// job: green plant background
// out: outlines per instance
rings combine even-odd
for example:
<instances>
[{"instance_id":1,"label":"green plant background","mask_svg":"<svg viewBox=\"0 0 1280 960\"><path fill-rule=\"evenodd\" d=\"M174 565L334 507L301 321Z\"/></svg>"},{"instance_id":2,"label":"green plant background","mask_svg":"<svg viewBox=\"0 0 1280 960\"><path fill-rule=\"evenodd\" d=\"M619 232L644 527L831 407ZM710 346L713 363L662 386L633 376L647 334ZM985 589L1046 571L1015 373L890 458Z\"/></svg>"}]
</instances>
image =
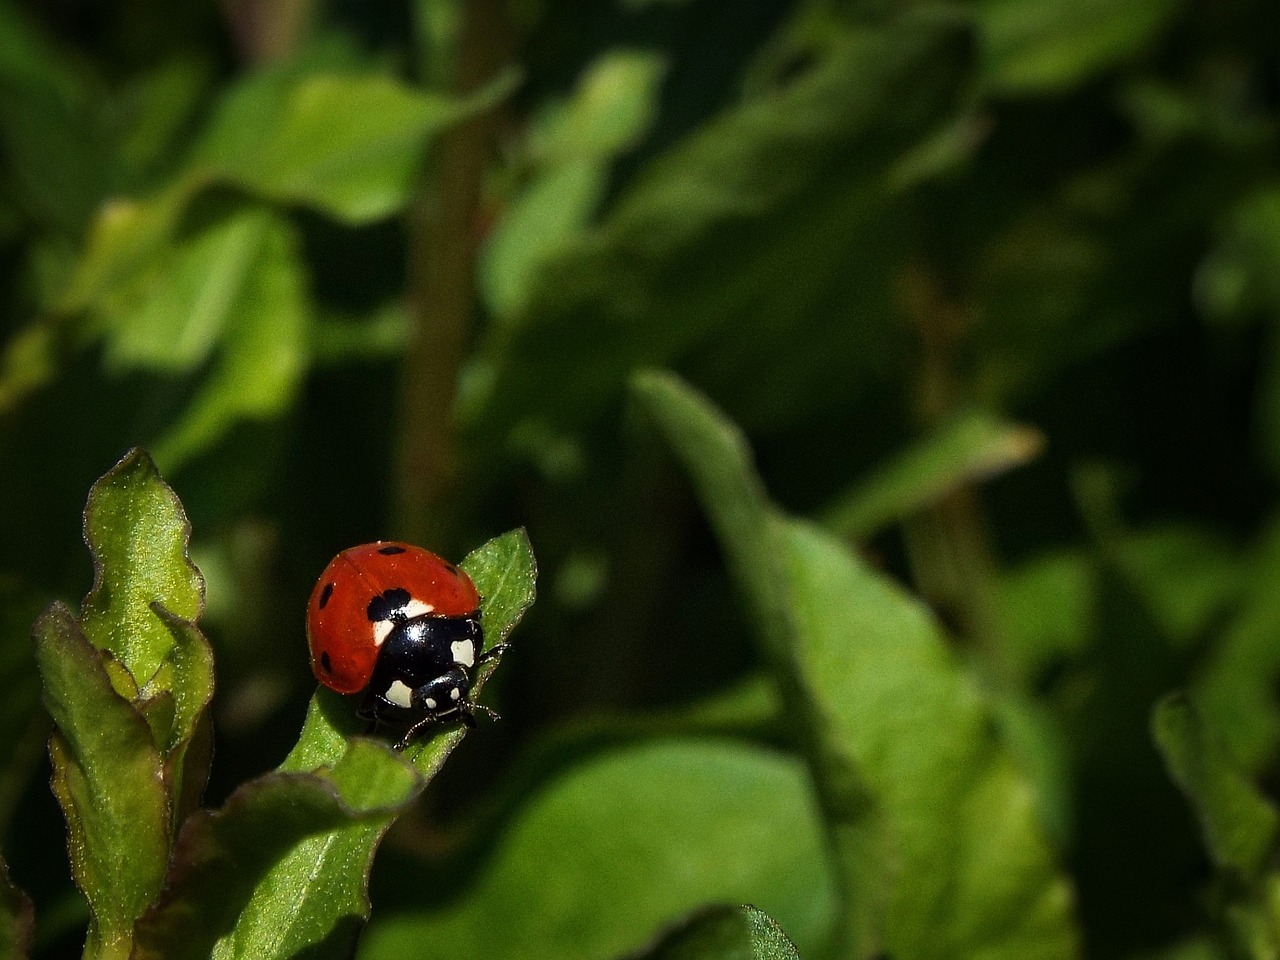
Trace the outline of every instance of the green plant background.
<instances>
[{"instance_id":1,"label":"green plant background","mask_svg":"<svg viewBox=\"0 0 1280 960\"><path fill-rule=\"evenodd\" d=\"M1280 702L1280 331L1280 8L1263 0L599 0L0 2L0 850L0 954L22 955L34 904L33 956L96 955L177 956L217 937L220 957L346 957L364 911L364 862L380 838L359 958L726 957L1204 960L1280 956ZM313 578L339 549L378 538L409 539L472 565L491 587L492 623L513 627L533 595L523 526L537 558L538 595L484 693L503 720L396 755L356 738L340 697L313 696L302 617ZM204 631L216 664L211 779L170 873L166 859L201 778ZM204 597L183 558L182 512L144 460L127 460L81 526L89 487L133 446L144 446L185 509ZM58 796L104 798L71 861ZM72 611L95 577L82 533L117 586ZM183 911L211 898L197 931Z\"/></svg>"}]
</instances>

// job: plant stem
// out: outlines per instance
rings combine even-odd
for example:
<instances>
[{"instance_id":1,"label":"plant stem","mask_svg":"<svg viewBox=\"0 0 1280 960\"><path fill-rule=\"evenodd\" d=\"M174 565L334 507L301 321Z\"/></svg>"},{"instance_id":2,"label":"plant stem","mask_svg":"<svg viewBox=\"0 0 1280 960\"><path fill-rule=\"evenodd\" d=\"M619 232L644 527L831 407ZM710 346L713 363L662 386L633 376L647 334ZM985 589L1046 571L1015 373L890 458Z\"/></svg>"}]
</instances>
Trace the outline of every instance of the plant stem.
<instances>
[{"instance_id":1,"label":"plant stem","mask_svg":"<svg viewBox=\"0 0 1280 960\"><path fill-rule=\"evenodd\" d=\"M968 483L905 524L906 544L920 593L949 621L951 626L982 652L986 665L995 678L1002 681L1011 679L995 605L995 562L978 489ZM956 355L972 324L968 313L944 297L933 274L920 267L905 272L902 288L904 306L919 333L922 346L916 397L919 418L926 427L933 427L954 415L964 402L964 392L956 371Z\"/></svg>"},{"instance_id":2,"label":"plant stem","mask_svg":"<svg viewBox=\"0 0 1280 960\"><path fill-rule=\"evenodd\" d=\"M479 242L478 216L484 176L492 154L499 121L498 112L489 111L451 129L438 144L425 181L408 213L409 255L408 297L412 328L403 367L395 526L398 535L415 542L447 542L449 511L445 508L455 484L458 469L454 417L454 403L457 381L475 302L473 277ZM511 39L501 0L469 0L464 7L452 89L459 94L471 92L491 77L508 61Z\"/></svg>"}]
</instances>

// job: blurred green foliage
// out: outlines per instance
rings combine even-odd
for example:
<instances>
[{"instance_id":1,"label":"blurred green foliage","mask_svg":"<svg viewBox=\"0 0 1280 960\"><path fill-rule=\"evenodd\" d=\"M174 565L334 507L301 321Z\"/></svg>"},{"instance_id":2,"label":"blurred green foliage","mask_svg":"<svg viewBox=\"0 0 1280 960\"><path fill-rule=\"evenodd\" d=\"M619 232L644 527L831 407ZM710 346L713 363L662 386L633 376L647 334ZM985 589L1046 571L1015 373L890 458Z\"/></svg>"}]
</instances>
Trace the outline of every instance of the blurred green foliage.
<instances>
[{"instance_id":1,"label":"blurred green foliage","mask_svg":"<svg viewBox=\"0 0 1280 960\"><path fill-rule=\"evenodd\" d=\"M117 867L147 882L113 924L128 929L159 888L166 845L203 777L196 724L208 686L196 616L217 661L212 775L189 839L192 862L238 861L237 896L261 909L260 870L296 880L316 855L318 819L281 820L281 861L239 809L270 810L275 786L236 787L286 761L321 818L362 817L344 863L363 865L391 819L370 879L373 913L361 956L795 956L1273 957L1280 949L1274 794L1280 779L1280 526L1273 515L1280 472L1280 9L1261 0L979 0L936 5L884 0L412 0L406 3L0 1L0 710L1 944L23 944L35 902L34 957L74 955ZM524 526L537 553L542 593L486 696L505 717L465 741L439 736L415 762L436 775L418 800L379 753L337 753L344 700L312 696L301 614L313 579L337 550L378 537L415 540L451 557L528 557L497 533ZM30 625L49 602L83 597L93 577L79 522L87 490L128 448L144 445L184 504L206 593L182 577L184 530L151 480L90 513L84 532L126 581L40 620L45 704ZM151 812L132 849L141 873L115 862L128 831L67 844L50 777L65 804L99 788ZM318 932L336 953L364 916L363 869L346 872ZM147 922L139 949L160 950L205 889L195 879ZM147 722L113 744L64 734L136 701ZM225 956L273 955L247 932L221 941ZM222 936L235 912L208 916L201 936ZM349 762L319 786L314 769Z\"/></svg>"}]
</instances>

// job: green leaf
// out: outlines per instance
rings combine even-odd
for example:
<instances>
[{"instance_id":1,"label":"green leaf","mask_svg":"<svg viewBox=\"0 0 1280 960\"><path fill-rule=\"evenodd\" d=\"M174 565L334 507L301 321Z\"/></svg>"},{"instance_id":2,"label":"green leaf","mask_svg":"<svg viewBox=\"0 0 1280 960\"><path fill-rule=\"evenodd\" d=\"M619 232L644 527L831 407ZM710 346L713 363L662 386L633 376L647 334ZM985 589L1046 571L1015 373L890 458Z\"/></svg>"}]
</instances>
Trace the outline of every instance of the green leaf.
<instances>
[{"instance_id":1,"label":"green leaf","mask_svg":"<svg viewBox=\"0 0 1280 960\"><path fill-rule=\"evenodd\" d=\"M889 170L942 120L953 104L964 62L965 32L952 18L903 17L893 28L857 30L784 88L754 97L725 113L643 170L601 224L542 267L515 328L497 330L475 376L486 390L466 411L471 427L504 437L530 423L574 430L588 424L621 395L635 367L685 362L751 411L755 423L783 423L799 406L810 411L847 394L847 384L885 366L906 336L894 322L888 278L899 251L901 209L883 182Z\"/></svg>"},{"instance_id":2,"label":"green leaf","mask_svg":"<svg viewBox=\"0 0 1280 960\"><path fill-rule=\"evenodd\" d=\"M284 217L262 210L248 210L236 216L248 232L237 249L221 248L241 266L228 286L214 294L225 298L214 308L223 311L225 324L218 361L178 420L154 446L154 454L170 470L211 447L234 424L244 419L263 420L280 415L292 401L305 371L307 330L310 308L296 230ZM182 310L181 301L164 308ZM182 322L182 315L169 314L172 320Z\"/></svg>"},{"instance_id":3,"label":"green leaf","mask_svg":"<svg viewBox=\"0 0 1280 960\"><path fill-rule=\"evenodd\" d=\"M500 319L511 321L526 308L532 284L552 257L564 250L593 217L608 185L609 167L615 157L638 141L653 121L664 64L658 55L636 52L610 52L592 64L568 102L553 111L530 134L530 150L537 170L528 185L510 204L492 232L480 258L478 281L487 306Z\"/></svg>"},{"instance_id":4,"label":"green leaf","mask_svg":"<svg viewBox=\"0 0 1280 960\"><path fill-rule=\"evenodd\" d=\"M34 628L46 706L58 729L49 743L53 762L53 788L66 817L72 873L92 912L85 957L121 958L129 956L134 923L160 891L167 867L171 809L163 778L163 763L145 720L114 687L104 664L104 653L92 645L66 607L55 603L37 621Z\"/></svg>"},{"instance_id":5,"label":"green leaf","mask_svg":"<svg viewBox=\"0 0 1280 960\"><path fill-rule=\"evenodd\" d=\"M381 829L420 792L421 782L413 768L380 743L356 739L333 768L322 768L314 773L271 773L239 787L218 812L200 812L186 822L176 844L171 875L162 896L139 925L134 960L174 960L208 958L216 943L235 927L241 941L251 933L254 939L248 951L239 951L226 942L219 948L228 956L290 956L293 944L321 942L328 933L324 917L307 908L308 873L287 873L271 868L306 838L324 833L341 845L341 829L354 827L355 833Z\"/></svg>"},{"instance_id":6,"label":"green leaf","mask_svg":"<svg viewBox=\"0 0 1280 960\"><path fill-rule=\"evenodd\" d=\"M555 106L532 132L530 149L538 163L554 165L560 162L609 161L634 146L649 129L654 119L660 85L665 73L664 59L655 53L635 50L615 50L604 53L585 71L572 95L565 103Z\"/></svg>"},{"instance_id":7,"label":"green leaf","mask_svg":"<svg viewBox=\"0 0 1280 960\"><path fill-rule=\"evenodd\" d=\"M0 860L0 955L13 960L26 960L30 951L34 925L34 916L32 904L28 896L11 882L6 865Z\"/></svg>"},{"instance_id":8,"label":"green leaf","mask_svg":"<svg viewBox=\"0 0 1280 960\"><path fill-rule=\"evenodd\" d=\"M1190 524L1167 524L1120 534L1111 545L1135 588L1149 604L1152 613L1161 628L1172 641L1187 647L1202 638L1215 619L1239 600L1246 580L1245 562L1237 548L1222 536Z\"/></svg>"},{"instance_id":9,"label":"green leaf","mask_svg":"<svg viewBox=\"0 0 1280 960\"><path fill-rule=\"evenodd\" d=\"M0 349L0 415L15 409L22 400L51 381L57 373L56 358L55 331L50 323L38 322L16 332Z\"/></svg>"},{"instance_id":10,"label":"green leaf","mask_svg":"<svg viewBox=\"0 0 1280 960\"><path fill-rule=\"evenodd\" d=\"M993 737L993 711L952 657L940 630L924 606L864 566L839 541L809 526L780 518L767 506L740 433L703 399L670 377L648 374L636 379L636 389L674 446L719 537L731 572L748 598L766 650L771 648L789 713L801 722L838 857L846 904L841 949L856 957L882 952L901 957L1073 957L1076 952L1071 893L1042 834L1035 794L1007 751Z\"/></svg>"},{"instance_id":11,"label":"green leaf","mask_svg":"<svg viewBox=\"0 0 1280 960\"><path fill-rule=\"evenodd\" d=\"M708 902L755 902L781 921L804 948L816 947L829 931L833 913L831 881L813 797L802 766L778 754L725 741L674 741L649 743L607 755L577 767L531 799L510 826L464 898L427 913L376 919L362 945L361 960L388 960L414 954L423 944L446 943L454 960L542 956L570 960L615 956L640 945L658 930Z\"/></svg>"},{"instance_id":12,"label":"green leaf","mask_svg":"<svg viewBox=\"0 0 1280 960\"><path fill-rule=\"evenodd\" d=\"M216 348L237 308L242 306L246 282L260 259L265 216L259 211L246 211L224 218L189 237L183 237L157 257L150 269L139 273L130 284L122 284L108 292L99 312L106 342L104 360L115 371L142 369L171 373L188 371L205 362Z\"/></svg>"},{"instance_id":13,"label":"green leaf","mask_svg":"<svg viewBox=\"0 0 1280 960\"><path fill-rule=\"evenodd\" d=\"M1280 743L1280 715L1274 691L1280 672L1280 593L1274 588L1280 573L1280 522L1272 520L1255 549L1253 576L1239 608L1209 651L1192 684L1192 697L1209 725L1226 744L1232 757L1246 770L1260 774L1271 762Z\"/></svg>"},{"instance_id":14,"label":"green leaf","mask_svg":"<svg viewBox=\"0 0 1280 960\"><path fill-rule=\"evenodd\" d=\"M138 688L146 687L175 648L176 640L154 605L185 621L194 622L204 609L204 580L187 555L190 525L175 492L164 482L149 456L140 449L133 449L92 486L85 511L85 537L93 557L95 573L94 585L82 604L80 622L86 637L97 647L108 652L128 670Z\"/></svg>"},{"instance_id":15,"label":"green leaf","mask_svg":"<svg viewBox=\"0 0 1280 960\"><path fill-rule=\"evenodd\" d=\"M857 913L855 942L860 953L880 951L911 958L1070 958L1077 954L1071 889L1043 835L1037 801L1028 780L993 734L991 707L952 657L940 630L925 607L858 561L842 544L815 528L790 522L786 536L802 686L816 719L817 778L836 799L837 834Z\"/></svg>"},{"instance_id":16,"label":"green leaf","mask_svg":"<svg viewBox=\"0 0 1280 960\"><path fill-rule=\"evenodd\" d=\"M354 75L307 74L284 68L250 76L229 92L192 151L185 167L156 194L144 199L117 199L104 206L91 224L84 254L58 305L61 312L77 312L123 286L136 286L140 274L164 275L158 264L193 199L213 185L229 182L276 204L306 204L353 225L390 216L405 204L431 137L501 100L514 87L514 76L503 74L468 100L456 100L420 93L382 74Z\"/></svg>"},{"instance_id":17,"label":"green leaf","mask_svg":"<svg viewBox=\"0 0 1280 960\"><path fill-rule=\"evenodd\" d=\"M761 631L767 653L783 660L790 659L791 614L770 504L756 474L746 439L736 426L678 378L662 372L646 371L633 377L632 388L654 418L691 477L724 550L727 566L751 610L751 619Z\"/></svg>"},{"instance_id":18,"label":"green leaf","mask_svg":"<svg viewBox=\"0 0 1280 960\"><path fill-rule=\"evenodd\" d=\"M761 910L751 906L729 907L713 907L699 912L668 934L651 950L639 955L650 960L800 960L800 954L779 925Z\"/></svg>"},{"instance_id":19,"label":"green leaf","mask_svg":"<svg viewBox=\"0 0 1280 960\"><path fill-rule=\"evenodd\" d=\"M1041 0L1032 4L1018 0L985 0L977 6L986 72L989 83L997 90L1024 93L1033 93L1070 88L1100 72L1140 56L1170 23L1179 6L1178 0Z\"/></svg>"},{"instance_id":20,"label":"green leaf","mask_svg":"<svg viewBox=\"0 0 1280 960\"><path fill-rule=\"evenodd\" d=\"M1050 668L1085 652L1092 636L1098 612L1097 569L1090 556L1080 549L1048 552L1000 572L994 596L1001 634L1008 639L1004 647L1014 674L1029 688Z\"/></svg>"},{"instance_id":21,"label":"green leaf","mask_svg":"<svg viewBox=\"0 0 1280 960\"><path fill-rule=\"evenodd\" d=\"M388 217L403 206L422 164L428 140L448 127L499 102L514 87L514 75L502 75L466 101L420 92L383 74L293 76L286 73L264 73L245 80L225 99L193 155L192 167L278 202L311 205L346 223L364 223Z\"/></svg>"},{"instance_id":22,"label":"green leaf","mask_svg":"<svg viewBox=\"0 0 1280 960\"><path fill-rule=\"evenodd\" d=\"M290 845L255 886L233 929L220 938L212 955L217 960L282 960L306 949L309 957L348 958L355 938L368 915L367 883L369 866L382 835L409 799L394 768L410 763L423 783L431 779L466 733L462 727L453 727L412 743L402 754L363 755L371 770L351 782L360 792L342 797L350 807L374 811L370 817L311 835ZM468 555L461 564L479 589L487 648L504 641L533 601L536 568L530 544L522 529L495 538ZM365 724L357 719L350 699L321 688L313 698L299 741L279 769L280 774L309 774L340 765L358 747ZM472 693L477 697L496 664L491 661L478 669Z\"/></svg>"},{"instance_id":23,"label":"green leaf","mask_svg":"<svg viewBox=\"0 0 1280 960\"><path fill-rule=\"evenodd\" d=\"M1155 740L1173 777L1196 809L1210 854L1220 869L1238 871L1244 878L1257 879L1269 865L1280 838L1280 812L1255 787L1247 773L1231 758L1225 745L1215 735L1189 697L1175 693L1160 701L1153 710L1152 724Z\"/></svg>"},{"instance_id":24,"label":"green leaf","mask_svg":"<svg viewBox=\"0 0 1280 960\"><path fill-rule=\"evenodd\" d=\"M835 532L848 537L862 538L935 502L961 486L989 478L1034 459L1043 445L1043 436L1036 430L980 413L974 413L953 420L876 470L874 474L823 512L822 524Z\"/></svg>"}]
</instances>

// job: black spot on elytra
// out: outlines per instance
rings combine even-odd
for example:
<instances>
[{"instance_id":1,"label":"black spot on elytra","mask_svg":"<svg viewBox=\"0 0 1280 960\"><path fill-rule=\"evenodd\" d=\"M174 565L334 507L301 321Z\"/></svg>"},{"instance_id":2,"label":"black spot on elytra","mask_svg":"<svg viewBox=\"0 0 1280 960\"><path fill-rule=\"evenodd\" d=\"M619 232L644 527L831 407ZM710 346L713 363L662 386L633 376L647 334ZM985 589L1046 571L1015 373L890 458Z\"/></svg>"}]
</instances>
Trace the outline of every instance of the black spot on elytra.
<instances>
[{"instance_id":1,"label":"black spot on elytra","mask_svg":"<svg viewBox=\"0 0 1280 960\"><path fill-rule=\"evenodd\" d=\"M377 552L384 555L393 555L405 552L405 548L398 546L391 545L380 548Z\"/></svg>"},{"instance_id":2,"label":"black spot on elytra","mask_svg":"<svg viewBox=\"0 0 1280 960\"><path fill-rule=\"evenodd\" d=\"M405 588L391 588L370 600L367 609L367 618L372 622L394 619L394 615L410 602L411 596Z\"/></svg>"},{"instance_id":3,"label":"black spot on elytra","mask_svg":"<svg viewBox=\"0 0 1280 960\"><path fill-rule=\"evenodd\" d=\"M321 653L320 662L323 669L326 673L331 673L332 671L331 659L327 651Z\"/></svg>"},{"instance_id":4,"label":"black spot on elytra","mask_svg":"<svg viewBox=\"0 0 1280 960\"><path fill-rule=\"evenodd\" d=\"M327 583L323 589L319 598L318 604L318 608L322 610L330 599L334 589L334 583Z\"/></svg>"}]
</instances>

